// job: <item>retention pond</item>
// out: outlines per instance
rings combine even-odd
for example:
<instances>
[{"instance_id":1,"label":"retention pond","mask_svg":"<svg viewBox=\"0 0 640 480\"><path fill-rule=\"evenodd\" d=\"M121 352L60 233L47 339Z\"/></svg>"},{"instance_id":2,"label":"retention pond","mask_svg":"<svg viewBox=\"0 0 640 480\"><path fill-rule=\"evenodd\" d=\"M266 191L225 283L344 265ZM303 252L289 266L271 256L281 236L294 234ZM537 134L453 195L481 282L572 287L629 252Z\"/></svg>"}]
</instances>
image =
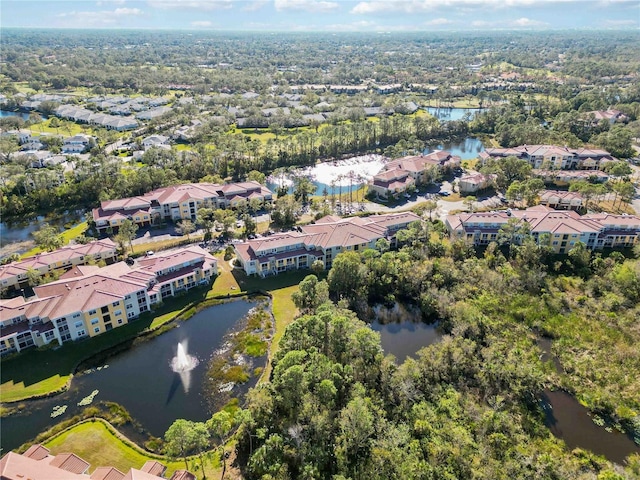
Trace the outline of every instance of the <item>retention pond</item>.
<instances>
[{"instance_id":1,"label":"retention pond","mask_svg":"<svg viewBox=\"0 0 640 480\"><path fill-rule=\"evenodd\" d=\"M239 300L203 309L188 320L180 323L178 327L109 358L105 364L75 377L69 390L63 394L46 399L24 402L25 407L18 412L2 419L2 434L0 442L3 452L16 448L52 426L81 412L84 407L77 404L97 390L93 402L106 401L121 404L148 434L161 437L175 419L182 418L194 421L206 421L216 409L222 406L208 400L205 387L205 378L210 358L223 348L230 333L236 331L256 302ZM198 360L198 364L186 375L173 372L170 361L176 356L179 342L184 345L188 354ZM255 385L257 379L253 376L248 382L232 387L228 393L234 397L243 396L249 388ZM135 429L124 429L124 433L138 442L147 438ZM52 418L55 407L66 407L63 414ZM256 358L253 367L264 366L266 357Z\"/></svg>"}]
</instances>

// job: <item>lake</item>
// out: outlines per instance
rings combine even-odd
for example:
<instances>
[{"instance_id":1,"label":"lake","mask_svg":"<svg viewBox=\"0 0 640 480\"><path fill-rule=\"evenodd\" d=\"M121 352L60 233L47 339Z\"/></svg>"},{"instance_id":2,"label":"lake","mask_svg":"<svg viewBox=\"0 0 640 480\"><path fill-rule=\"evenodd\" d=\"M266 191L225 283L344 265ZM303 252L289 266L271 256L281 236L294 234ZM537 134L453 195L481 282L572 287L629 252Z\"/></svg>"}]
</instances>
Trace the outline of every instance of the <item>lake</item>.
<instances>
[{"instance_id":1,"label":"lake","mask_svg":"<svg viewBox=\"0 0 640 480\"><path fill-rule=\"evenodd\" d=\"M133 418L151 435L161 437L176 418L183 418L194 421L206 421L212 413L204 392L204 380L211 355L224 344L224 336L235 328L236 324L258 303L241 300L210 307L199 312L176 328L109 358L106 363L108 367L75 377L68 392L49 398L25 403L28 407L21 412L2 419L2 433L0 444L3 452L13 449L34 438L41 432L81 411L84 407L77 406L78 402L95 390L100 390L93 403L104 401L117 402L127 409ZM199 359L199 364L190 373L190 388L187 389L180 375L172 371L170 362L176 354L178 342L187 341L187 353ZM243 395L257 380L252 379L245 384L233 388L231 394L235 396ZM122 428L124 434L137 441L143 441L145 437L131 428ZM68 409L60 417L50 418L53 407L67 405ZM264 359L258 359L263 367Z\"/></svg>"},{"instance_id":2,"label":"lake","mask_svg":"<svg viewBox=\"0 0 640 480\"><path fill-rule=\"evenodd\" d=\"M449 108L441 107L440 108L434 107L425 107L426 111L441 121L450 121L461 120L467 116L471 119L478 113L484 110L480 109Z\"/></svg>"},{"instance_id":3,"label":"lake","mask_svg":"<svg viewBox=\"0 0 640 480\"><path fill-rule=\"evenodd\" d=\"M20 112L6 111L0 110L0 118L14 116L19 117L26 121L27 120L29 119L29 113L24 112Z\"/></svg>"},{"instance_id":4,"label":"lake","mask_svg":"<svg viewBox=\"0 0 640 480\"><path fill-rule=\"evenodd\" d=\"M380 333L382 347L385 353L392 354L402 363L407 357L416 357L416 353L423 348L437 342L442 338L442 334L437 330L437 323L429 324L423 322L419 308L396 303L392 308L378 305L372 308L370 315L371 320L370 327L375 331Z\"/></svg>"}]
</instances>

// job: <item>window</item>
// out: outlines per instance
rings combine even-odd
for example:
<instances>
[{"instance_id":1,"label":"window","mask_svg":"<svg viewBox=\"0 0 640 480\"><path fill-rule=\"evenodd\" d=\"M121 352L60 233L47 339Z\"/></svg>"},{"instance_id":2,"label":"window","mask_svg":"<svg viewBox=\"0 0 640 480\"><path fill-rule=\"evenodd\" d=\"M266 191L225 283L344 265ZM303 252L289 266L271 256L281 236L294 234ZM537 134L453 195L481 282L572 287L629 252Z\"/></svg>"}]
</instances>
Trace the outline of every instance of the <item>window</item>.
<instances>
[{"instance_id":1,"label":"window","mask_svg":"<svg viewBox=\"0 0 640 480\"><path fill-rule=\"evenodd\" d=\"M123 322L123 319L118 319L117 322L120 326Z\"/></svg>"},{"instance_id":2,"label":"window","mask_svg":"<svg viewBox=\"0 0 640 480\"><path fill-rule=\"evenodd\" d=\"M122 314L122 310L118 310L114 312L114 316L118 316Z\"/></svg>"},{"instance_id":3,"label":"window","mask_svg":"<svg viewBox=\"0 0 640 480\"><path fill-rule=\"evenodd\" d=\"M89 311L89 315L93 315L96 314L97 311L95 310L96 309Z\"/></svg>"},{"instance_id":4,"label":"window","mask_svg":"<svg viewBox=\"0 0 640 480\"><path fill-rule=\"evenodd\" d=\"M116 307L119 306L120 302L121 301L117 301L113 303L112 306Z\"/></svg>"},{"instance_id":5,"label":"window","mask_svg":"<svg viewBox=\"0 0 640 480\"><path fill-rule=\"evenodd\" d=\"M79 330L77 334L78 337L81 337L86 335L86 334L85 330Z\"/></svg>"},{"instance_id":6,"label":"window","mask_svg":"<svg viewBox=\"0 0 640 480\"><path fill-rule=\"evenodd\" d=\"M80 317L80 313L75 313L72 318L78 318Z\"/></svg>"},{"instance_id":7,"label":"window","mask_svg":"<svg viewBox=\"0 0 640 480\"><path fill-rule=\"evenodd\" d=\"M91 325L95 325L99 323L99 319L95 318L93 319L91 319Z\"/></svg>"},{"instance_id":8,"label":"window","mask_svg":"<svg viewBox=\"0 0 640 480\"><path fill-rule=\"evenodd\" d=\"M95 327L94 329L94 333L99 333L100 331L100 327Z\"/></svg>"},{"instance_id":9,"label":"window","mask_svg":"<svg viewBox=\"0 0 640 480\"><path fill-rule=\"evenodd\" d=\"M76 323L75 321L75 325L76 329L79 328L83 327L84 323L85 322L79 321L77 321Z\"/></svg>"}]
</instances>

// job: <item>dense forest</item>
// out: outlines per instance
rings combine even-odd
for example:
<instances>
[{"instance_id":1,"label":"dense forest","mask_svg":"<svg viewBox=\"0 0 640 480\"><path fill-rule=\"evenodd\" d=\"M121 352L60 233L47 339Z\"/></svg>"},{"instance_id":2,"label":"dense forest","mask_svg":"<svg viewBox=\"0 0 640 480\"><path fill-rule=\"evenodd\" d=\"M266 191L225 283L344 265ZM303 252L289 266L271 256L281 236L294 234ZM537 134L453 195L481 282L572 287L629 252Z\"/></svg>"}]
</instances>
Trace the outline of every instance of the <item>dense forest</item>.
<instances>
[{"instance_id":1,"label":"dense forest","mask_svg":"<svg viewBox=\"0 0 640 480\"><path fill-rule=\"evenodd\" d=\"M640 455L630 456L624 470L585 450L566 451L545 426L539 396L544 388L566 389L617 428L636 436L640 435L640 390L637 373L640 369L638 318L640 314L640 262L617 254L602 256L577 247L565 258L550 258L545 249L526 239L522 246L507 249L493 243L479 256L462 243L442 241L439 224L415 224L401 235L403 247L391 252L382 241L376 249L338 255L326 281L307 276L294 299L304 314L287 329L275 358L271 382L252 391L237 436L249 478L420 479L486 478L551 479L619 479L640 477ZM382 352L379 336L357 318L356 312L374 301L418 303L426 319L439 320L446 337L402 363ZM564 373L557 372L551 361L543 362L537 340L542 337L553 338L553 352L562 362Z\"/></svg>"}]
</instances>

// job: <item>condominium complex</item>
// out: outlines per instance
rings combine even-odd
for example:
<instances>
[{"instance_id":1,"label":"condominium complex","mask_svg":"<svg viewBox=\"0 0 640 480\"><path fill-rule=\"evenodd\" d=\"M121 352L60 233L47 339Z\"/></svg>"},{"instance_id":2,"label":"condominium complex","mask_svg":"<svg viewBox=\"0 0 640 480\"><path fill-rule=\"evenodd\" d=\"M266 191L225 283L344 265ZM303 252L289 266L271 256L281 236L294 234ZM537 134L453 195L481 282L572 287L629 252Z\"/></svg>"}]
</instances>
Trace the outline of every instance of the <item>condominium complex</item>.
<instances>
[{"instance_id":1,"label":"condominium complex","mask_svg":"<svg viewBox=\"0 0 640 480\"><path fill-rule=\"evenodd\" d=\"M116 245L110 238L87 243L83 245L79 244L69 245L51 252L44 252L20 261L0 266L0 285L2 289L23 288L28 285L28 271L33 270L42 275L48 274L55 270L64 269L66 270L74 266L86 264L90 262L98 262L103 260L107 263L113 263L116 259Z\"/></svg>"},{"instance_id":2,"label":"condominium complex","mask_svg":"<svg viewBox=\"0 0 640 480\"><path fill-rule=\"evenodd\" d=\"M391 242L395 241L395 233L421 218L410 212L404 212L385 215L345 218L330 216L323 217L312 224L300 227L297 231L286 232L245 242L235 245L237 257L247 275L256 274L261 276L274 275L288 270L308 268L317 260L321 261L325 268L330 268L333 260L339 253L347 251L358 251L374 247L378 239L385 238Z\"/></svg>"},{"instance_id":3,"label":"condominium complex","mask_svg":"<svg viewBox=\"0 0 640 480\"><path fill-rule=\"evenodd\" d=\"M60 280L33 288L36 295L29 298L18 297L0 301L0 354L16 351L32 346L43 346L56 340L60 343L95 336L126 324L166 298L199 285L208 283L217 273L217 260L199 246L190 246L145 257L132 266L119 262L105 267L91 266L76 266L61 276Z\"/></svg>"},{"instance_id":4,"label":"condominium complex","mask_svg":"<svg viewBox=\"0 0 640 480\"><path fill-rule=\"evenodd\" d=\"M474 245L485 245L493 241L497 241L500 229L514 218L518 223L527 222L532 237L539 241L543 238L548 238L550 247L558 254L565 254L574 247L577 242L582 242L589 249L597 249L623 247L630 247L637 243L640 232L640 218L632 215L615 215L603 213L580 216L576 211L559 211L540 205L523 210L475 213L467 213L447 216L445 224L452 238L461 238ZM515 241L521 240L516 234Z\"/></svg>"},{"instance_id":5,"label":"condominium complex","mask_svg":"<svg viewBox=\"0 0 640 480\"><path fill-rule=\"evenodd\" d=\"M511 148L487 148L479 154L479 158L483 165L485 164L488 159L502 158L513 156L528 161L534 169L565 170L597 170L602 167L604 163L617 160L604 150L581 148L577 149L550 145L524 145Z\"/></svg>"},{"instance_id":6,"label":"condominium complex","mask_svg":"<svg viewBox=\"0 0 640 480\"><path fill-rule=\"evenodd\" d=\"M446 151L437 151L426 155L410 156L401 158L387 163L379 173L373 176L369 184L369 191L374 193L379 197L386 198L406 192L411 185L419 185L430 182L433 177L442 170L458 168L461 163L461 159Z\"/></svg>"},{"instance_id":7,"label":"condominium complex","mask_svg":"<svg viewBox=\"0 0 640 480\"><path fill-rule=\"evenodd\" d=\"M222 185L209 183L196 183L177 185L158 189L141 196L101 202L101 207L93 210L93 218L100 233L104 233L109 228L117 230L124 220L129 219L141 226L150 225L165 220L178 221L184 219L195 220L198 208L202 207L219 208L236 207L255 199L261 202L273 200L273 193L258 182L249 181Z\"/></svg>"},{"instance_id":8,"label":"condominium complex","mask_svg":"<svg viewBox=\"0 0 640 480\"><path fill-rule=\"evenodd\" d=\"M126 474L113 467L98 467L89 475L90 464L80 457L72 453L63 453L53 456L49 449L39 444L34 444L22 454L10 452L0 459L0 479L5 480L160 480L165 479L167 467L159 462L151 460L146 462L141 469L131 468ZM186 470L177 470L168 480L195 480L196 476Z\"/></svg>"}]
</instances>

